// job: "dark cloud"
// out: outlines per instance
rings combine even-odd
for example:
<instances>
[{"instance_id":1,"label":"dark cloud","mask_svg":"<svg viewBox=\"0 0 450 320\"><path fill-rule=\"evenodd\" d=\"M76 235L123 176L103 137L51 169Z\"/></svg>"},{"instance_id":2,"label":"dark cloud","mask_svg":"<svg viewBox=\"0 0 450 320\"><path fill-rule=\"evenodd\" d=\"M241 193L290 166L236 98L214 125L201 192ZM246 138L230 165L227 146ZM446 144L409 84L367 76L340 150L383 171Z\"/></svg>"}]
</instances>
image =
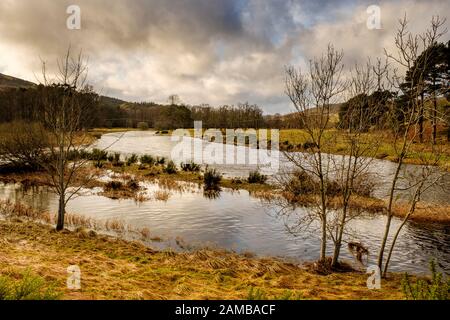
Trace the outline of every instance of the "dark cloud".
<instances>
[{"instance_id":1,"label":"dark cloud","mask_svg":"<svg viewBox=\"0 0 450 320\"><path fill-rule=\"evenodd\" d=\"M371 1L355 0L336 1L276 0L135 0L1 0L0 5L0 71L33 80L33 72L39 72L39 57L51 62L62 55L70 44L74 51L81 49L90 57L90 81L104 93L126 99L164 101L169 94L178 93L186 103L202 103L221 104L247 101L260 104L269 112L285 112L290 110L289 104L283 93L283 72L285 64L305 62L309 56L317 55L330 41L347 51L346 61L358 60L369 54L378 53L385 45L401 9L407 9L417 16L423 15L417 0L409 0L390 2L381 2L385 16L384 29L377 33L369 32L365 26L366 9ZM66 8L75 2L82 9L82 30L75 31L66 29ZM448 13L447 1L428 1L427 7Z\"/></svg>"}]
</instances>

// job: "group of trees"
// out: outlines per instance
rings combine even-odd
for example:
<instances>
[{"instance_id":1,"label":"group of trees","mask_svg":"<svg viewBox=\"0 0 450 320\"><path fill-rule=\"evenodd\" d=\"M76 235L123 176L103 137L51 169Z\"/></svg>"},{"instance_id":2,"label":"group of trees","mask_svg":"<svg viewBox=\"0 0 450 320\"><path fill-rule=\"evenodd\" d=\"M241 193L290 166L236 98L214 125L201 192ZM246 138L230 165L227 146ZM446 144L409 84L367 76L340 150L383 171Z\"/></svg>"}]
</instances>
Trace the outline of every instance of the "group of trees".
<instances>
[{"instance_id":1,"label":"group of trees","mask_svg":"<svg viewBox=\"0 0 450 320\"><path fill-rule=\"evenodd\" d=\"M359 119L365 117L368 112L373 116L363 129L367 130L371 128L395 130L399 126L405 128L406 117L414 106L413 100L420 101L415 111L418 115L418 140L423 143L425 136L425 128L427 124L431 128L429 138L436 145L439 124L447 125L447 137L450 142L450 127L448 123L449 105L447 99L450 92L450 42L445 43L435 42L430 44L427 48L417 56L408 58L411 65L400 65L406 69L406 74L397 88L393 91L384 89L378 81L377 90L370 95L363 94L353 97L341 106L339 114L339 127L348 127L352 129L359 125ZM382 68L378 65L378 71L382 70L383 72L377 72L376 66L373 66L375 75L381 75L388 71L388 63ZM397 63L404 57L400 56L389 56L390 60ZM370 110L369 108L376 109L376 113ZM361 104L360 110L356 107ZM424 41L424 35L420 41Z\"/></svg>"},{"instance_id":2,"label":"group of trees","mask_svg":"<svg viewBox=\"0 0 450 320\"><path fill-rule=\"evenodd\" d=\"M416 211L423 193L432 186L439 184L447 173L439 168L443 155L436 143L437 122L445 122L443 114L437 107L437 99L448 94L448 46L437 42L447 30L443 30L444 20L434 17L428 30L420 34L414 34L409 29L406 17L400 21L395 40L395 52L386 52L386 62L374 65L369 61L363 66L357 64L344 77L343 54L330 45L323 56L312 59L307 70L289 66L286 71L286 92L300 116L299 121L312 146L302 153L284 153L295 169L294 175L290 172L278 179L286 190L291 189L295 178L302 180L293 184L300 188L300 194L313 188L312 208L293 223L290 230L296 233L318 221L320 226L321 242L319 259L320 265L335 267L339 266L339 257L344 235L348 232L347 223L361 211L352 209L352 201L359 192L370 189L370 165L376 155L380 141L375 135L367 135L372 129L389 128L392 136L385 142L390 143L397 156L396 170L390 179L386 210L386 223L379 249L377 262L382 274L386 275L396 242L404 225ZM405 160L417 138L422 137L424 118L429 119L433 127L432 138L423 143L430 143L430 152L419 153L422 165L412 175L406 175L404 170ZM352 97L340 110L339 131L327 131L332 115L332 104L346 95ZM408 196L401 202L407 209L401 224L393 231L392 222L395 208L401 192L407 192ZM344 156L335 156L325 153L330 145L335 143L338 134L341 139L346 139ZM333 258L329 261L326 256L329 240L333 243ZM281 213L292 214L296 212L282 208ZM292 199L286 199L285 206L292 207ZM341 205L337 208L333 204L337 197ZM398 69L406 70L405 74L399 74ZM432 103L424 104L424 97Z\"/></svg>"},{"instance_id":3,"label":"group of trees","mask_svg":"<svg viewBox=\"0 0 450 320\"><path fill-rule=\"evenodd\" d=\"M65 93L70 89L63 85L51 83L44 83L28 88L11 88L7 90L0 91L0 123L12 122L21 120L31 122L46 122L46 117L50 116L46 111L46 107L49 100L53 100ZM100 100L98 95L93 90L91 86L85 86L69 93L75 96L84 104L90 107L83 110L82 121L78 124L83 128L89 128L98 123L99 112L99 104Z\"/></svg>"},{"instance_id":4,"label":"group of trees","mask_svg":"<svg viewBox=\"0 0 450 320\"><path fill-rule=\"evenodd\" d=\"M230 106L226 105L216 108L206 105L191 107L192 117L194 120L203 122L204 127L211 128L255 128L257 129L265 126L265 121L263 115L263 111L259 106L246 103L242 104L241 103L236 106Z\"/></svg>"}]
</instances>

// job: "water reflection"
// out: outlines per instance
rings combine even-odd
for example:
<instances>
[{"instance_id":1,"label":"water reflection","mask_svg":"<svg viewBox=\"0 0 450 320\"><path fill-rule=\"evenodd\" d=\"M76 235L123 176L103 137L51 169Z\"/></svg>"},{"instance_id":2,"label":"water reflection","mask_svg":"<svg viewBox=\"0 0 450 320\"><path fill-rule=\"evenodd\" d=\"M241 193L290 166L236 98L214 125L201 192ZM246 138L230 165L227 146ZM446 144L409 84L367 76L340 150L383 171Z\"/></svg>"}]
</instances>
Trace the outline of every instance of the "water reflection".
<instances>
[{"instance_id":1,"label":"water reflection","mask_svg":"<svg viewBox=\"0 0 450 320\"><path fill-rule=\"evenodd\" d=\"M184 243L194 246L210 245L238 251L249 251L261 256L277 256L300 262L318 259L320 235L312 225L296 236L286 230L284 219L277 217L278 208L254 198L246 191L229 192L226 188L220 192L220 196L206 197L201 190L173 194L167 202L159 201L151 201L137 204L134 200L113 200L91 193L75 199L68 204L68 212L91 216L99 220L106 219L117 219L133 226L148 228L153 236L173 240L166 243L173 243L175 239L183 239ZM398 241L391 265L393 271L406 272L427 273L430 259L436 259L444 271L450 271L450 232L448 227L432 224L409 223L405 226ZM374 262L383 231L385 221L384 216L364 214L349 222L350 231L345 238L346 243L353 241L361 243L369 250L369 264ZM40 209L55 212L58 204L56 196L43 187L36 187L25 190L20 185L0 185L0 200L9 199L13 201L20 201ZM296 207L295 216L300 219L308 214L307 208ZM346 245L342 250L342 258L354 261L353 257ZM392 227L395 228L400 224L400 220L394 219ZM330 245L328 254L332 254ZM154 185L152 191L159 187ZM164 244L152 244L158 246Z\"/></svg>"},{"instance_id":2,"label":"water reflection","mask_svg":"<svg viewBox=\"0 0 450 320\"><path fill-rule=\"evenodd\" d=\"M106 148L112 152L118 152L126 154L136 153L137 154L149 154L157 156L171 157L172 151L178 142L171 141L171 137L167 136L157 136L154 132L148 131L143 132L133 131L134 132L105 134L101 138L93 147ZM374 178L376 189L373 195L380 198L386 198L389 192L390 180L396 169L396 163L375 159L370 164L369 172ZM450 205L450 175L447 175L440 186L433 187L426 191L422 196L423 201ZM237 177L248 177L250 172L258 169L258 165L251 165L215 164L209 166L216 169L226 177L230 178ZM249 151L248 147L229 145L225 145L214 143L205 143L205 148L212 146L215 148L223 148L223 158L235 158L238 151L243 151L247 158ZM281 171L289 171L292 166L282 153L273 152L269 153L261 150L257 157L262 157L264 162L270 161L267 157L279 158ZM420 166L414 165L405 165L402 170L401 177L407 177L413 175L420 175ZM187 159L180 156L172 160L177 163L186 162L194 159L196 155L192 152ZM269 167L264 167L264 174L271 176L275 175L279 171L273 170ZM405 188L408 184L407 179L400 179L398 189ZM404 197L409 196L409 191L398 192ZM333 161L339 163L341 156L335 155ZM193 144L193 139L187 140L186 144Z\"/></svg>"},{"instance_id":3,"label":"water reflection","mask_svg":"<svg viewBox=\"0 0 450 320\"><path fill-rule=\"evenodd\" d=\"M212 200L216 200L220 198L221 194L221 189L218 189L214 190L206 190L203 192L203 196L208 199Z\"/></svg>"}]
</instances>

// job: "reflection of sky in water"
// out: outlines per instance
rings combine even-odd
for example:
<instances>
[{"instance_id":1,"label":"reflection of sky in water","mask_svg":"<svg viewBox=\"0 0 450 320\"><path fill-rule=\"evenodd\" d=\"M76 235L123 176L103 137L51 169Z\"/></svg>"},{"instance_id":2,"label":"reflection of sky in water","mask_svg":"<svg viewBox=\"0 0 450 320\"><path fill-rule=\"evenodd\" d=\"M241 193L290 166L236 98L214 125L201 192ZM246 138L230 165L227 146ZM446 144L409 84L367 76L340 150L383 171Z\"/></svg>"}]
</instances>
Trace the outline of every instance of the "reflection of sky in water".
<instances>
[{"instance_id":1,"label":"reflection of sky in water","mask_svg":"<svg viewBox=\"0 0 450 320\"><path fill-rule=\"evenodd\" d=\"M152 235L173 239L180 237L186 244L202 246L213 245L238 251L248 251L264 256L278 256L299 261L313 260L318 258L320 233L313 229L303 232L300 237L295 237L287 232L283 220L276 216L277 210L249 196L247 191L232 192L223 191L218 199L211 200L204 197L201 190L192 190L183 194L173 193L168 202L153 201L137 204L132 200L114 200L94 195L79 197L68 203L68 212L90 215L98 219L117 218L135 226L148 227ZM427 272L429 259L436 258L445 270L450 271L450 227L427 225L407 224L399 238L391 266L394 271ZM377 215L360 217L352 221L349 227L355 232L346 239L360 241L370 249L370 261L374 262L384 227L384 217ZM57 198L42 188L29 189L25 194L17 185L0 186L0 199L15 199L40 208L55 211L57 207ZM344 258L353 259L345 246L342 251ZM394 219L392 231L400 224L399 219ZM150 193L158 189L155 185L149 185ZM301 216L303 211L298 212Z\"/></svg>"},{"instance_id":2,"label":"reflection of sky in water","mask_svg":"<svg viewBox=\"0 0 450 320\"><path fill-rule=\"evenodd\" d=\"M182 142L182 146L178 145L179 152L172 152L178 143L169 136L157 136L151 131L142 132L138 131L134 131L123 134L119 133L105 134L94 146L102 149L107 148L112 152L120 152L126 154L134 153L168 157L174 156L173 160L178 163L185 162L192 159L199 163L201 151L193 147L193 139L187 138ZM205 143L203 145L207 152L204 153L206 163L212 163L215 157L211 150L223 150L223 155L224 163L226 159L237 159L237 155L248 158L256 154L258 161L252 163L247 165L239 164L242 161L235 161L236 164L218 164L212 165L227 177L247 177L249 172L258 168L258 163L263 174L272 175L276 173L279 166L282 170L290 165L286 160L282 153L277 152L269 153L265 150L256 150L241 146L226 145L215 143ZM373 179L376 184L376 189L374 193L375 197L385 198L388 193L390 182L390 178L396 170L396 164L392 162L374 159L370 164L370 171ZM445 184L445 188L432 188L424 193L421 200L432 202L450 204L450 175L448 175ZM420 174L419 166L411 165L405 165L403 175ZM181 150L198 150L194 155L192 152L182 154ZM400 181L399 186L404 187L406 182ZM337 163L341 156L334 156ZM402 192L403 196L406 196L407 192ZM273 166L268 166L271 162Z\"/></svg>"}]
</instances>

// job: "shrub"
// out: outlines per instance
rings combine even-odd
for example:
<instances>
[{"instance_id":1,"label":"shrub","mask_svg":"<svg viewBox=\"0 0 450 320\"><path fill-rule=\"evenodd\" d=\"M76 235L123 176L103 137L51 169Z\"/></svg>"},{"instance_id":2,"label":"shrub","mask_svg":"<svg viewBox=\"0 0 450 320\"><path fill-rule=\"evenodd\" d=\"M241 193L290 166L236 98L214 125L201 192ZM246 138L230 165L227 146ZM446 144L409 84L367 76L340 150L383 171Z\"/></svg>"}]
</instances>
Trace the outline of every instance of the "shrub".
<instances>
[{"instance_id":1,"label":"shrub","mask_svg":"<svg viewBox=\"0 0 450 320\"><path fill-rule=\"evenodd\" d=\"M155 163L156 162L154 157L150 155L144 155L140 157L140 162L141 164L145 164L151 166L153 166Z\"/></svg>"},{"instance_id":2,"label":"shrub","mask_svg":"<svg viewBox=\"0 0 450 320\"><path fill-rule=\"evenodd\" d=\"M140 130L145 131L149 129L149 126L147 122L140 122L137 124L137 128Z\"/></svg>"},{"instance_id":3,"label":"shrub","mask_svg":"<svg viewBox=\"0 0 450 320\"><path fill-rule=\"evenodd\" d=\"M318 185L310 175L303 171L300 170L293 173L293 175L290 179L285 186L285 191L292 193L295 197L303 194L309 194L313 193L318 189Z\"/></svg>"},{"instance_id":4,"label":"shrub","mask_svg":"<svg viewBox=\"0 0 450 320\"><path fill-rule=\"evenodd\" d=\"M206 170L204 176L204 189L208 191L209 190L219 190L220 188L220 183L222 179L222 176L218 173L216 169L212 169L206 168Z\"/></svg>"},{"instance_id":5,"label":"shrub","mask_svg":"<svg viewBox=\"0 0 450 320\"><path fill-rule=\"evenodd\" d=\"M33 275L29 270L22 274L22 277L19 281L8 276L0 276L0 300L57 300L61 295L59 292L55 291L53 284L47 285L44 279L38 276Z\"/></svg>"},{"instance_id":6,"label":"shrub","mask_svg":"<svg viewBox=\"0 0 450 320\"><path fill-rule=\"evenodd\" d=\"M181 163L181 167L183 171L188 172L199 172L200 170L200 165L197 164L192 161L188 163Z\"/></svg>"},{"instance_id":7,"label":"shrub","mask_svg":"<svg viewBox=\"0 0 450 320\"><path fill-rule=\"evenodd\" d=\"M110 181L105 184L105 190L111 190L115 191L120 190L123 188L123 183L119 181Z\"/></svg>"},{"instance_id":8,"label":"shrub","mask_svg":"<svg viewBox=\"0 0 450 320\"><path fill-rule=\"evenodd\" d=\"M132 179L127 182L126 187L131 190L134 190L135 191L140 189L139 184L136 180Z\"/></svg>"},{"instance_id":9,"label":"shrub","mask_svg":"<svg viewBox=\"0 0 450 320\"><path fill-rule=\"evenodd\" d=\"M316 143L307 141L307 143L306 141L303 145L303 149L305 149L305 150L317 148L317 144Z\"/></svg>"},{"instance_id":10,"label":"shrub","mask_svg":"<svg viewBox=\"0 0 450 320\"><path fill-rule=\"evenodd\" d=\"M107 158L107 161L111 163L114 162L114 155L110 154L109 154Z\"/></svg>"},{"instance_id":11,"label":"shrub","mask_svg":"<svg viewBox=\"0 0 450 320\"><path fill-rule=\"evenodd\" d=\"M164 172L168 174L176 174L177 172L177 168L174 162L173 161L169 161L166 167L164 168Z\"/></svg>"},{"instance_id":12,"label":"shrub","mask_svg":"<svg viewBox=\"0 0 450 320\"><path fill-rule=\"evenodd\" d=\"M130 166L137 163L138 161L138 156L136 154L132 154L131 156L126 159L126 162L127 166Z\"/></svg>"},{"instance_id":13,"label":"shrub","mask_svg":"<svg viewBox=\"0 0 450 320\"><path fill-rule=\"evenodd\" d=\"M108 157L108 153L106 151L98 149L93 149L90 155L90 160L99 161L106 161Z\"/></svg>"},{"instance_id":14,"label":"shrub","mask_svg":"<svg viewBox=\"0 0 450 320\"><path fill-rule=\"evenodd\" d=\"M25 167L23 168L39 169L44 157L46 148L48 148L50 139L44 129L43 126L37 123L27 123L22 121L3 124L0 125L0 157L8 162L13 166L20 168Z\"/></svg>"},{"instance_id":15,"label":"shrub","mask_svg":"<svg viewBox=\"0 0 450 320\"><path fill-rule=\"evenodd\" d=\"M406 299L411 300L450 300L450 279L445 279L442 273L437 272L435 262L431 260L430 265L430 270L432 274L431 280L426 280L418 279L415 284L412 284L410 278L406 272L402 281L402 289Z\"/></svg>"},{"instance_id":16,"label":"shrub","mask_svg":"<svg viewBox=\"0 0 450 320\"><path fill-rule=\"evenodd\" d=\"M89 160L95 161L94 162L94 167L97 168L103 168L103 162L107 160L108 156L107 152L99 149L93 149L91 153L87 155L83 154L83 157L87 156Z\"/></svg>"},{"instance_id":17,"label":"shrub","mask_svg":"<svg viewBox=\"0 0 450 320\"><path fill-rule=\"evenodd\" d=\"M249 173L249 176L247 181L252 184L257 183L264 184L267 180L267 176L263 175L258 171L253 171Z\"/></svg>"}]
</instances>

